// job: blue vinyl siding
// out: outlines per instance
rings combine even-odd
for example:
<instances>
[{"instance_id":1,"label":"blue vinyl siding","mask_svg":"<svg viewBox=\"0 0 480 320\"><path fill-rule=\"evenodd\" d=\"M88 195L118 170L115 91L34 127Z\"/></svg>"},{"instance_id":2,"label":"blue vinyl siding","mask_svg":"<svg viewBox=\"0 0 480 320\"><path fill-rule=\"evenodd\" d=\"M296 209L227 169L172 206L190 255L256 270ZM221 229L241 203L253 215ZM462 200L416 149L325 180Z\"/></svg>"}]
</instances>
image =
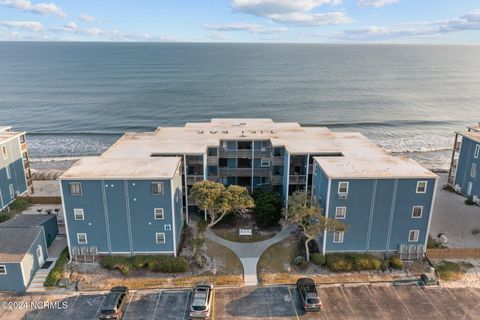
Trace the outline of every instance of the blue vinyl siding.
<instances>
[{"instance_id":1,"label":"blue vinyl siding","mask_svg":"<svg viewBox=\"0 0 480 320\"><path fill-rule=\"evenodd\" d=\"M7 171L6 167L0 168L0 187L1 197L2 203L0 203L0 209L4 208L14 200L16 193L22 194L26 192L25 171L24 172L23 160L20 158L7 165L9 167L11 175L9 180L7 176ZM10 183L14 189L14 197L11 197L9 187Z\"/></svg>"},{"instance_id":2,"label":"blue vinyl siding","mask_svg":"<svg viewBox=\"0 0 480 320\"><path fill-rule=\"evenodd\" d=\"M38 236L30 248L30 249L24 258L21 263L23 268L26 279L25 280L28 286L33 278L35 274L41 267L38 262L38 259L36 255L36 251L39 246L42 248L43 256L45 262L48 257L48 251L46 245L45 236L44 232L42 227L42 229Z\"/></svg>"},{"instance_id":3,"label":"blue vinyl siding","mask_svg":"<svg viewBox=\"0 0 480 320\"><path fill-rule=\"evenodd\" d=\"M470 196L472 197L475 195L480 197L480 182L478 178L480 175L480 154L478 158L474 158L476 145L480 145L480 143L476 142L472 140L467 137L462 137L462 143L456 173L455 184L458 184L461 188L461 192L465 195L467 195L468 185L470 181L472 184L472 191ZM476 177L471 177L470 175L473 162L477 165L477 170Z\"/></svg>"},{"instance_id":4,"label":"blue vinyl siding","mask_svg":"<svg viewBox=\"0 0 480 320\"><path fill-rule=\"evenodd\" d=\"M24 292L26 289L24 282L20 263L6 263L0 262L0 264L6 266L7 274L3 275L0 275L0 291L7 291Z\"/></svg>"}]
</instances>

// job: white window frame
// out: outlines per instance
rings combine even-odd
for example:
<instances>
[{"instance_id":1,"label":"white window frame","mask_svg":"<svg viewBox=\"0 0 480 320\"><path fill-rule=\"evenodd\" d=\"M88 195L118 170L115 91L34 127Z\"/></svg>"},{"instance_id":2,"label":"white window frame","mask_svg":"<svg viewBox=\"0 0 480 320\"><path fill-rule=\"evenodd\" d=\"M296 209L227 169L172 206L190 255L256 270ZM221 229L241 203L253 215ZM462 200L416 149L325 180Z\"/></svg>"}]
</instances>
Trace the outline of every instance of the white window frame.
<instances>
[{"instance_id":1,"label":"white window frame","mask_svg":"<svg viewBox=\"0 0 480 320\"><path fill-rule=\"evenodd\" d=\"M157 220L164 220L165 216L164 212L164 208L154 208L154 219ZM161 211L161 218L157 217L157 213L159 214Z\"/></svg>"},{"instance_id":2,"label":"white window frame","mask_svg":"<svg viewBox=\"0 0 480 320\"><path fill-rule=\"evenodd\" d=\"M412 215L411 217L415 219L418 219L422 218L423 214L423 211L424 207L422 206L413 206L412 211ZM420 208L418 209L420 209L420 216L415 216L414 214L416 209Z\"/></svg>"},{"instance_id":3,"label":"white window frame","mask_svg":"<svg viewBox=\"0 0 480 320\"><path fill-rule=\"evenodd\" d=\"M80 245L84 245L88 244L87 234L85 233L77 233L77 243ZM80 236L84 235L82 236L84 236L85 240L86 241L82 242L80 240Z\"/></svg>"},{"instance_id":4,"label":"white window frame","mask_svg":"<svg viewBox=\"0 0 480 320\"><path fill-rule=\"evenodd\" d=\"M475 148L474 157L475 158L479 158L480 152L480 144L477 144Z\"/></svg>"},{"instance_id":5,"label":"white window frame","mask_svg":"<svg viewBox=\"0 0 480 320\"><path fill-rule=\"evenodd\" d=\"M70 182L69 185L69 191L70 195L75 196L79 196L83 195L83 191L82 184L81 182ZM79 187L79 193L73 192L72 191L72 186L75 186L73 185L78 185Z\"/></svg>"},{"instance_id":6,"label":"white window frame","mask_svg":"<svg viewBox=\"0 0 480 320\"><path fill-rule=\"evenodd\" d=\"M164 225L164 231L172 231L172 227L171 224L168 224Z\"/></svg>"},{"instance_id":7,"label":"white window frame","mask_svg":"<svg viewBox=\"0 0 480 320\"><path fill-rule=\"evenodd\" d=\"M2 152L3 158L4 160L8 160L8 150L6 145L2 145Z\"/></svg>"},{"instance_id":8,"label":"white window frame","mask_svg":"<svg viewBox=\"0 0 480 320\"><path fill-rule=\"evenodd\" d=\"M341 195L348 195L349 191L349 182L347 181L340 181L338 187L338 194ZM343 185L347 186L346 187L346 191L345 192L341 192L342 186Z\"/></svg>"},{"instance_id":9,"label":"white window frame","mask_svg":"<svg viewBox=\"0 0 480 320\"><path fill-rule=\"evenodd\" d=\"M347 208L345 207L336 207L335 215L335 219L346 219ZM343 216L341 216L339 215L339 211L343 211Z\"/></svg>"},{"instance_id":10,"label":"white window frame","mask_svg":"<svg viewBox=\"0 0 480 320\"><path fill-rule=\"evenodd\" d=\"M11 170L8 164L5 168L6 168L6 171L7 179L11 179L12 178L11 174Z\"/></svg>"},{"instance_id":11,"label":"white window frame","mask_svg":"<svg viewBox=\"0 0 480 320\"><path fill-rule=\"evenodd\" d=\"M164 195L164 183L162 182L152 182L152 194L155 195ZM156 189L160 190L159 192L155 192L155 188L153 187L156 185L157 185L161 187Z\"/></svg>"},{"instance_id":12,"label":"white window frame","mask_svg":"<svg viewBox=\"0 0 480 320\"><path fill-rule=\"evenodd\" d=\"M418 242L420 233L420 230L411 230L409 231L408 242ZM411 238L412 234L416 234L415 240L412 240Z\"/></svg>"},{"instance_id":13,"label":"white window frame","mask_svg":"<svg viewBox=\"0 0 480 320\"><path fill-rule=\"evenodd\" d=\"M75 208L74 210L73 208L74 220L79 221L84 220L84 210L80 208ZM81 217L77 217L77 215L81 215Z\"/></svg>"},{"instance_id":14,"label":"white window frame","mask_svg":"<svg viewBox=\"0 0 480 320\"><path fill-rule=\"evenodd\" d=\"M417 181L416 192L416 193L421 194L425 194L427 192L428 182L429 181ZM420 184L423 184L424 182L425 186L423 191L419 191Z\"/></svg>"},{"instance_id":15,"label":"white window frame","mask_svg":"<svg viewBox=\"0 0 480 320\"><path fill-rule=\"evenodd\" d=\"M15 197L15 192L13 184L9 184L9 189L10 197L13 198Z\"/></svg>"},{"instance_id":16,"label":"white window frame","mask_svg":"<svg viewBox=\"0 0 480 320\"><path fill-rule=\"evenodd\" d=\"M477 165L476 163L472 163L470 175L470 177L475 178L477 173Z\"/></svg>"},{"instance_id":17,"label":"white window frame","mask_svg":"<svg viewBox=\"0 0 480 320\"><path fill-rule=\"evenodd\" d=\"M344 231L335 231L333 234L333 243L343 243L344 241ZM336 235L338 235L338 239L336 241Z\"/></svg>"},{"instance_id":18,"label":"white window frame","mask_svg":"<svg viewBox=\"0 0 480 320\"><path fill-rule=\"evenodd\" d=\"M261 158L261 164L260 162L261 167L269 167L271 166L270 159L266 158Z\"/></svg>"},{"instance_id":19,"label":"white window frame","mask_svg":"<svg viewBox=\"0 0 480 320\"><path fill-rule=\"evenodd\" d=\"M165 244L166 242L166 237L164 232L159 232L161 233L156 233L155 236L156 244ZM163 242L159 242L158 239L159 241L159 235L163 235Z\"/></svg>"},{"instance_id":20,"label":"white window frame","mask_svg":"<svg viewBox=\"0 0 480 320\"><path fill-rule=\"evenodd\" d=\"M0 275L7 275L7 270L6 265L0 265ZM3 268L3 272L2 270Z\"/></svg>"}]
</instances>

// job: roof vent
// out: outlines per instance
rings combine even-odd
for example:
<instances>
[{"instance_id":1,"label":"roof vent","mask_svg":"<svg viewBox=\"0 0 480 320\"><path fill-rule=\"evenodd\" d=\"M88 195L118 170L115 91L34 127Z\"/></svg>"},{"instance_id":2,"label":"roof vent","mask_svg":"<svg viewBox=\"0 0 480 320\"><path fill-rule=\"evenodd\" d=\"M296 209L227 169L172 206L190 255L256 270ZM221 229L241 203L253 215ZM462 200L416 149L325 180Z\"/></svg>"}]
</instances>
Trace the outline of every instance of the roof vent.
<instances>
[{"instance_id":1,"label":"roof vent","mask_svg":"<svg viewBox=\"0 0 480 320\"><path fill-rule=\"evenodd\" d=\"M217 133L217 130L210 130L210 133L215 134Z\"/></svg>"},{"instance_id":2,"label":"roof vent","mask_svg":"<svg viewBox=\"0 0 480 320\"><path fill-rule=\"evenodd\" d=\"M240 126L246 126L247 124L248 123L242 122L241 121Z\"/></svg>"},{"instance_id":3,"label":"roof vent","mask_svg":"<svg viewBox=\"0 0 480 320\"><path fill-rule=\"evenodd\" d=\"M202 130L197 130L197 134L204 134L204 131Z\"/></svg>"},{"instance_id":4,"label":"roof vent","mask_svg":"<svg viewBox=\"0 0 480 320\"><path fill-rule=\"evenodd\" d=\"M224 134L228 134L228 130L222 130L223 135Z\"/></svg>"}]
</instances>

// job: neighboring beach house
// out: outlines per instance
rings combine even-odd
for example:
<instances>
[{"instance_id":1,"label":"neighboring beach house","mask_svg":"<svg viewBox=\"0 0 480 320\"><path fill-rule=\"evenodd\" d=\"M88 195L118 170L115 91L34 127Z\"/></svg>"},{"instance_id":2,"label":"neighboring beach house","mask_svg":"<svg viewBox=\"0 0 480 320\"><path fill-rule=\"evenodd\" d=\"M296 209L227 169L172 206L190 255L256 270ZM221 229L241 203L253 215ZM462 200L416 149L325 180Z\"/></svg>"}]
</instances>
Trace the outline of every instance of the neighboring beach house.
<instances>
[{"instance_id":1,"label":"neighboring beach house","mask_svg":"<svg viewBox=\"0 0 480 320\"><path fill-rule=\"evenodd\" d=\"M28 192L33 192L33 184L32 184L26 140L25 132L17 132L11 131L11 127L0 127L0 210L5 209L15 198Z\"/></svg>"},{"instance_id":2,"label":"neighboring beach house","mask_svg":"<svg viewBox=\"0 0 480 320\"><path fill-rule=\"evenodd\" d=\"M57 220L56 215L21 214L5 222L0 224L0 291L10 291L22 293L26 291L34 276L48 258L48 247L56 236L58 232ZM52 239L49 243L48 239Z\"/></svg>"},{"instance_id":3,"label":"neighboring beach house","mask_svg":"<svg viewBox=\"0 0 480 320\"><path fill-rule=\"evenodd\" d=\"M319 240L324 251L395 251L402 250L423 254L426 244L438 177L411 159L392 156L359 133L334 132L324 127L303 127L297 123L277 123L269 119L214 119L205 123L188 123L183 127L165 127L149 133L126 133L99 158L81 160L61 177L70 250L93 246L103 253L118 253L156 252L154 233L164 233L165 242L173 242L165 231L165 226L155 220L155 208L163 208L164 219L171 219L172 231L180 232L179 220L169 207L164 207L162 197L152 196L152 182L163 182L164 197L173 199L180 194L178 205L172 205L175 209L182 208L186 219L195 205L190 198L190 189L196 182L207 179L229 185L234 184L243 186L252 192L259 189L272 190L280 194L284 203L295 190L307 190L325 210L326 215L343 219L351 226L345 234L320 235ZM165 252L176 252L176 244L170 243ZM142 188L132 185L145 178ZM167 174L155 175L167 170Z\"/></svg>"},{"instance_id":4,"label":"neighboring beach house","mask_svg":"<svg viewBox=\"0 0 480 320\"><path fill-rule=\"evenodd\" d=\"M468 131L460 132L456 133L455 141L450 170L448 182L454 189L456 191L473 200L478 205L480 205L480 178L478 180L480 168L480 123L476 126L472 126L468 127Z\"/></svg>"}]
</instances>

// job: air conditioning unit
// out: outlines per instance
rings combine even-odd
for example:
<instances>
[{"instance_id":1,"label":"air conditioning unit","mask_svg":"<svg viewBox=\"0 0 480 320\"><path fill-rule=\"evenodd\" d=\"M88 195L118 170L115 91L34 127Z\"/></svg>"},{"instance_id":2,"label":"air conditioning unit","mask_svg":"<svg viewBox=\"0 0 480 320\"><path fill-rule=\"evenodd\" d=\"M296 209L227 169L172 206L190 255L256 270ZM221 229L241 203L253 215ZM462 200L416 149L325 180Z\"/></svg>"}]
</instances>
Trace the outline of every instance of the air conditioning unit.
<instances>
[{"instance_id":1,"label":"air conditioning unit","mask_svg":"<svg viewBox=\"0 0 480 320\"><path fill-rule=\"evenodd\" d=\"M339 194L339 199L345 200L348 199L348 195L346 194Z\"/></svg>"},{"instance_id":2,"label":"air conditioning unit","mask_svg":"<svg viewBox=\"0 0 480 320\"><path fill-rule=\"evenodd\" d=\"M477 195L473 196L473 202L478 205L480 205L480 200L479 196L475 196Z\"/></svg>"},{"instance_id":3,"label":"air conditioning unit","mask_svg":"<svg viewBox=\"0 0 480 320\"><path fill-rule=\"evenodd\" d=\"M458 193L462 192L461 191L461 189L460 185L456 184L454 187L454 191Z\"/></svg>"}]
</instances>

